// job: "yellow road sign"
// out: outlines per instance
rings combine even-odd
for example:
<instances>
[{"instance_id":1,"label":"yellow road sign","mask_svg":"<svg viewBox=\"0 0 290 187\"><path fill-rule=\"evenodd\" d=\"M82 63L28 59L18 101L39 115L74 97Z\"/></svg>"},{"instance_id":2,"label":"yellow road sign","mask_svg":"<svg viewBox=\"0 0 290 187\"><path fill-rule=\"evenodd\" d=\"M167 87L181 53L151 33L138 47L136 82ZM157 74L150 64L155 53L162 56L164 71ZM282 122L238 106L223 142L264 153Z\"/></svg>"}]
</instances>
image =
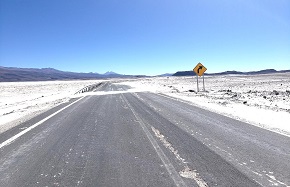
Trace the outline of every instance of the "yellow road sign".
<instances>
[{"instance_id":1,"label":"yellow road sign","mask_svg":"<svg viewBox=\"0 0 290 187\"><path fill-rule=\"evenodd\" d=\"M207 69L206 67L205 67L200 63L199 62L193 70L198 76L202 76Z\"/></svg>"}]
</instances>

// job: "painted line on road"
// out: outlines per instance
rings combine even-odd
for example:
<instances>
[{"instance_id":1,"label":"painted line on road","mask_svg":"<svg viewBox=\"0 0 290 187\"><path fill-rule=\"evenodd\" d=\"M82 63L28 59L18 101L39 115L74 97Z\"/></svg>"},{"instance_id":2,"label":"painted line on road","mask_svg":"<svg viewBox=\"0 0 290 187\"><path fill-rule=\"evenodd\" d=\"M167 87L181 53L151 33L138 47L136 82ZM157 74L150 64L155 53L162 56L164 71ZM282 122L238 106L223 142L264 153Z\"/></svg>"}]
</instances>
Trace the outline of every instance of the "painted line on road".
<instances>
[{"instance_id":1,"label":"painted line on road","mask_svg":"<svg viewBox=\"0 0 290 187\"><path fill-rule=\"evenodd\" d=\"M152 126L151 128L155 135L163 144L169 151L173 153L177 160L178 160L184 165L184 169L178 173L182 176L182 177L192 179L197 183L199 187L208 187L207 183L201 178L196 169L190 169L187 163L184 158L182 158L178 152L169 141L168 142L164 135L160 133L160 131Z\"/></svg>"},{"instance_id":2,"label":"painted line on road","mask_svg":"<svg viewBox=\"0 0 290 187\"><path fill-rule=\"evenodd\" d=\"M200 177L197 171L197 170L190 169L186 161L178 154L178 150L175 149L172 145L172 144L167 141L164 135L161 134L160 131L152 126L151 127L151 128L155 135L163 144L169 151L173 153L177 160L178 160L184 165L184 169L178 173L182 176L182 177L192 179L196 182L199 187L208 187L207 183ZM146 104L142 98L137 95L139 94L134 93L133 95L140 100L142 100L143 103ZM148 128L144 125L147 129L148 131ZM142 119L139 116L140 120ZM135 114L134 114L136 118L137 118ZM130 106L128 103L127 104ZM132 107L131 110L133 109ZM134 113L133 110L132 112Z\"/></svg>"},{"instance_id":3,"label":"painted line on road","mask_svg":"<svg viewBox=\"0 0 290 187\"><path fill-rule=\"evenodd\" d=\"M145 124L142 120L137 114L136 112L129 103L125 97L121 94L124 100L129 107L135 117L143 130L151 143L153 146L156 152L166 168L171 177L176 185L177 186L187 186L183 180L180 176L178 172L177 172L172 164L169 159L162 150L153 136L148 129Z\"/></svg>"},{"instance_id":4,"label":"painted line on road","mask_svg":"<svg viewBox=\"0 0 290 187\"><path fill-rule=\"evenodd\" d=\"M25 134L46 121L59 113L72 105L83 99L86 96L84 96L70 104L59 110L45 118L33 125L24 130L10 138L0 144L0 149L10 144L18 138Z\"/></svg>"}]
</instances>

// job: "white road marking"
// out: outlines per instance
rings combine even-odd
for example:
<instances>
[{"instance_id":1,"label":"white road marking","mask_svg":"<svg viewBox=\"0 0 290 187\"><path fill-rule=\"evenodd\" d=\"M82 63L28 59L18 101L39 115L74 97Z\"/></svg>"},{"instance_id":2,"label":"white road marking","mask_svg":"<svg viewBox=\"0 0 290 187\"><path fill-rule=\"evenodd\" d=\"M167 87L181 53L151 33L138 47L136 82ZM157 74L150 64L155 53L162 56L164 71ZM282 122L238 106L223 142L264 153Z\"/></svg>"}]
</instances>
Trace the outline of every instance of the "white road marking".
<instances>
[{"instance_id":1,"label":"white road marking","mask_svg":"<svg viewBox=\"0 0 290 187\"><path fill-rule=\"evenodd\" d=\"M31 130L38 126L46 121L59 113L72 105L76 103L85 97L81 97L81 98L68 105L54 113L40 121L33 125L27 128L19 133L8 139L0 144L0 149L5 146L9 145L10 144L18 138L20 137Z\"/></svg>"},{"instance_id":2,"label":"white road marking","mask_svg":"<svg viewBox=\"0 0 290 187\"><path fill-rule=\"evenodd\" d=\"M208 187L207 183L200 177L197 171L198 170L193 170L189 168L186 161L178 154L178 150L177 150L166 140L165 136L161 134L159 130L153 127L151 127L153 132L155 133L156 137L160 139L160 140L166 148L170 150L175 156L176 158L184 164L185 164L185 168L181 171L179 173L182 177L192 179L197 183L199 187Z\"/></svg>"},{"instance_id":3,"label":"white road marking","mask_svg":"<svg viewBox=\"0 0 290 187\"><path fill-rule=\"evenodd\" d=\"M178 172L177 172L172 164L169 159L162 150L155 139L146 126L142 120L137 114L135 111L124 96L122 95L124 100L129 107L143 130L151 143L153 146L156 152L166 168L171 177L176 185L177 186L187 186L183 180L180 176Z\"/></svg>"}]
</instances>

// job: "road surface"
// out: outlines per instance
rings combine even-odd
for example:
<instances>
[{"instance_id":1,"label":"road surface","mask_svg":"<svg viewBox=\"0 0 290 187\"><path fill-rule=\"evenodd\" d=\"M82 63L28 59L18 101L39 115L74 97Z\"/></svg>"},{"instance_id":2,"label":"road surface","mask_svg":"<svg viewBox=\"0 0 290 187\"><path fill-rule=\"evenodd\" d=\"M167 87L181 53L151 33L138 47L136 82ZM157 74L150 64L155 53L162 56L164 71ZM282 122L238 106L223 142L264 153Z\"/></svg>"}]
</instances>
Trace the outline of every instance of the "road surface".
<instances>
[{"instance_id":1,"label":"road surface","mask_svg":"<svg viewBox=\"0 0 290 187\"><path fill-rule=\"evenodd\" d=\"M10 187L29 186L132 186L193 186L197 187L216 186L254 187L259 186L290 186L290 138L276 133L272 132L193 106L188 103L161 94L147 93L131 93L125 91L130 87L107 82L94 90L96 94L73 100L69 103L57 107L43 114L0 135L0 186Z\"/></svg>"}]
</instances>

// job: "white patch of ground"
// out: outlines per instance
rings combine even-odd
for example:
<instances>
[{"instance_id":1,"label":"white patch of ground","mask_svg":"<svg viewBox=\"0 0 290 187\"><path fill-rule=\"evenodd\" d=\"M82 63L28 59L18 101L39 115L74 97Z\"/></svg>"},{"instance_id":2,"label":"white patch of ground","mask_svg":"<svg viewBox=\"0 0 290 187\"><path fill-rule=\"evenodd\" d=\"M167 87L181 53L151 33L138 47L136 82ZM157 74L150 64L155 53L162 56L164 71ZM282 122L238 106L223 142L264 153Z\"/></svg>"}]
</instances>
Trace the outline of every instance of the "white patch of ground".
<instances>
[{"instance_id":1,"label":"white patch of ground","mask_svg":"<svg viewBox=\"0 0 290 187\"><path fill-rule=\"evenodd\" d=\"M70 98L74 96L74 93L87 86L101 82L101 80L87 80L83 81L50 81L28 82L0 82L0 133L1 133L25 121L30 119L39 114L45 111L62 103L69 101Z\"/></svg>"},{"instance_id":2,"label":"white patch of ground","mask_svg":"<svg viewBox=\"0 0 290 187\"><path fill-rule=\"evenodd\" d=\"M141 78L135 81L122 82L119 84L125 84L130 86L139 91L148 91L156 93L161 93L184 101L189 102L193 105L227 116L273 131L289 136L290 136L290 73L275 73L277 74L253 75L254 76L247 75L239 76L235 75L217 76L205 76L205 92L196 92L197 88L197 84L196 77L167 77L145 78ZM202 79L199 79L200 83L199 86L202 91Z\"/></svg>"}]
</instances>

